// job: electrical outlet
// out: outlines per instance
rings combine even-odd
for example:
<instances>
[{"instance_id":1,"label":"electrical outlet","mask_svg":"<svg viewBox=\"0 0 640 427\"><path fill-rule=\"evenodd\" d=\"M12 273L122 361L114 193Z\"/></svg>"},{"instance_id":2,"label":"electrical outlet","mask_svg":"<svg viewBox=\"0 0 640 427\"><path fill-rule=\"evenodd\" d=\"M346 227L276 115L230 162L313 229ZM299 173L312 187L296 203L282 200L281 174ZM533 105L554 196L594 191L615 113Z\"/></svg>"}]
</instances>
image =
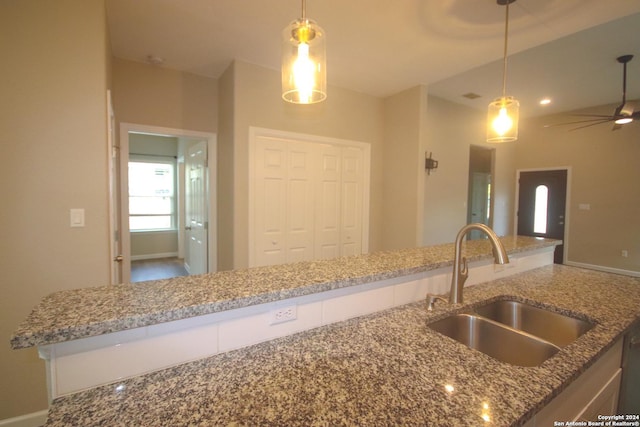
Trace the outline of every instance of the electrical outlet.
<instances>
[{"instance_id":1,"label":"electrical outlet","mask_svg":"<svg viewBox=\"0 0 640 427\"><path fill-rule=\"evenodd\" d=\"M628 256L628 251L626 250L622 250L621 252L621 256L627 258Z\"/></svg>"},{"instance_id":2,"label":"electrical outlet","mask_svg":"<svg viewBox=\"0 0 640 427\"><path fill-rule=\"evenodd\" d=\"M297 308L296 304L291 306L281 307L274 309L270 312L271 322L272 325L294 320L297 318Z\"/></svg>"}]
</instances>

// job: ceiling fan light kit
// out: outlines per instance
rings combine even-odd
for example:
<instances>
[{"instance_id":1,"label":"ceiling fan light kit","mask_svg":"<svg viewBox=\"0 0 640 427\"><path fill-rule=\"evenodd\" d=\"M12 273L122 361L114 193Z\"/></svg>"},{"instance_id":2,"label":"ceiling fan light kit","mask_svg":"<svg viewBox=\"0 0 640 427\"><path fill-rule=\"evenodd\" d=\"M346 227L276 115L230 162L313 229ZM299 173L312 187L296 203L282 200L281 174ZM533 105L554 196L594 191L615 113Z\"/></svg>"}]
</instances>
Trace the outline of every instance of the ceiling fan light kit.
<instances>
[{"instance_id":1,"label":"ceiling fan light kit","mask_svg":"<svg viewBox=\"0 0 640 427\"><path fill-rule=\"evenodd\" d=\"M626 97L627 69L627 63L633 59L633 55L624 55L617 58L617 61L623 65L623 97L620 105L614 113L614 131L615 129L615 125L622 125L630 123L639 116L639 112L634 112L635 107L634 103L627 102Z\"/></svg>"},{"instance_id":2,"label":"ceiling fan light kit","mask_svg":"<svg viewBox=\"0 0 640 427\"><path fill-rule=\"evenodd\" d=\"M288 102L298 104L310 104L320 102L326 99L327 94L326 85L326 42L324 30L314 21L306 18L306 1L302 0L302 17L291 22L282 32L282 98Z\"/></svg>"},{"instance_id":3,"label":"ceiling fan light kit","mask_svg":"<svg viewBox=\"0 0 640 427\"><path fill-rule=\"evenodd\" d=\"M503 56L503 75L502 96L490 103L488 107L487 124L487 132L486 141L490 143L501 143L515 141L518 137L519 103L514 97L506 95L507 61L508 36L509 14L509 5L516 0L497 0L497 5L504 5L506 10L505 17L504 51Z\"/></svg>"},{"instance_id":4,"label":"ceiling fan light kit","mask_svg":"<svg viewBox=\"0 0 640 427\"><path fill-rule=\"evenodd\" d=\"M579 126L568 130L572 131L606 123L613 122L612 130L618 130L624 125L632 122L636 119L640 119L640 110L636 112L636 102L632 101L627 101L626 96L627 70L627 63L633 59L633 55L621 55L616 58L617 62L623 64L623 76L622 99L621 103L614 111L612 115L584 114L578 114L578 116L592 117L588 119L547 126L549 127L574 124Z\"/></svg>"}]
</instances>

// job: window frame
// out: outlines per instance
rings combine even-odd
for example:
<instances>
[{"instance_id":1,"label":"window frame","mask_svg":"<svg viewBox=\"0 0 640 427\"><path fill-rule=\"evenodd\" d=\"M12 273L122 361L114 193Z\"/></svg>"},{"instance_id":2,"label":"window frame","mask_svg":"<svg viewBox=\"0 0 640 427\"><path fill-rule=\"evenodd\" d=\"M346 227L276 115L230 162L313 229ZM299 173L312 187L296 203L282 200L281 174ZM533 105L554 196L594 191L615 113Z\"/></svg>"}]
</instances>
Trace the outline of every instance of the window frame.
<instances>
[{"instance_id":1,"label":"window frame","mask_svg":"<svg viewBox=\"0 0 640 427\"><path fill-rule=\"evenodd\" d=\"M166 196L171 198L171 213L169 214L171 223L170 228L155 228L135 229L131 227L131 217L167 216L167 214L131 214L131 197L129 189L127 187L127 193L129 209L127 220L129 225L129 231L132 233L144 233L161 232L176 231L178 226L178 213L177 198L178 194L177 181L177 160L175 156L165 155L152 155L130 154L127 164L128 168L131 163L147 163L166 164L171 166L173 175L173 187L172 196ZM131 174L129 174L129 185L131 180Z\"/></svg>"}]
</instances>

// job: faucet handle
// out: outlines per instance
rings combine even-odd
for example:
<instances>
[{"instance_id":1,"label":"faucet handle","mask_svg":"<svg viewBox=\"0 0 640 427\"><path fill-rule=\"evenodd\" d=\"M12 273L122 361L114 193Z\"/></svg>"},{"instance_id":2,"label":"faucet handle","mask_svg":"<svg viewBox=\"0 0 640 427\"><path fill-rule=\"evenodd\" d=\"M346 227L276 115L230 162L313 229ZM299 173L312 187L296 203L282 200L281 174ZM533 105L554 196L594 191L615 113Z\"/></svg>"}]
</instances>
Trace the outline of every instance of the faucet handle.
<instances>
[{"instance_id":1,"label":"faucet handle","mask_svg":"<svg viewBox=\"0 0 640 427\"><path fill-rule=\"evenodd\" d=\"M427 307L427 311L432 311L436 301L440 300L446 303L447 301L446 299L439 296L434 295L430 294L427 294L426 299Z\"/></svg>"},{"instance_id":2,"label":"faucet handle","mask_svg":"<svg viewBox=\"0 0 640 427\"><path fill-rule=\"evenodd\" d=\"M459 274L465 279L468 277L468 265L467 258L465 257L463 257L461 261L461 266Z\"/></svg>"}]
</instances>

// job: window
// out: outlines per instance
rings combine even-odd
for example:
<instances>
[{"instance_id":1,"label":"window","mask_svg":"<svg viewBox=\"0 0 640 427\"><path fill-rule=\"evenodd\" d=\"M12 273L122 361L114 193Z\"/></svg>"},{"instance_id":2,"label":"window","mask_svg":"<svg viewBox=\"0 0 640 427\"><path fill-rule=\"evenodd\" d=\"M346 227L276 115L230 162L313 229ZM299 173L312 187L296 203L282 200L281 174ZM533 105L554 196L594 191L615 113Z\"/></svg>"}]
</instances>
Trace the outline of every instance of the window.
<instances>
[{"instance_id":1,"label":"window","mask_svg":"<svg viewBox=\"0 0 640 427\"><path fill-rule=\"evenodd\" d=\"M176 228L175 175L175 161L171 157L164 160L156 158L149 160L141 158L128 162L129 184L129 226L131 231L168 230Z\"/></svg>"},{"instance_id":2,"label":"window","mask_svg":"<svg viewBox=\"0 0 640 427\"><path fill-rule=\"evenodd\" d=\"M544 185L540 185L536 187L535 195L534 214L534 233L539 233L543 234L547 232L547 216L548 194L548 187Z\"/></svg>"}]
</instances>

